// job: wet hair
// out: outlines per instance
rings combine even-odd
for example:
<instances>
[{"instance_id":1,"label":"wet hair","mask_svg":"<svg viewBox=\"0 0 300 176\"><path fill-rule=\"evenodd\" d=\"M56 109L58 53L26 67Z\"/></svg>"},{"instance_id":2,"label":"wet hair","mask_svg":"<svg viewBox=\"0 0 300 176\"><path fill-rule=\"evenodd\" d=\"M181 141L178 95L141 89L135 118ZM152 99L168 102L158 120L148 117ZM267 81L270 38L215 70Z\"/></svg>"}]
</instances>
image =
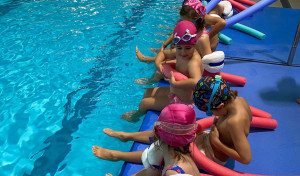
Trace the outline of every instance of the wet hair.
<instances>
[{"instance_id":1,"label":"wet hair","mask_svg":"<svg viewBox=\"0 0 300 176\"><path fill-rule=\"evenodd\" d=\"M182 147L176 147L168 145L168 147L173 149L175 157L174 155L174 159L179 160L181 160L182 156L182 155L191 153L190 149L189 151L190 144L189 142L186 146Z\"/></svg>"},{"instance_id":2,"label":"wet hair","mask_svg":"<svg viewBox=\"0 0 300 176\"><path fill-rule=\"evenodd\" d=\"M178 160L185 159L182 157L184 154L188 154L192 152L189 150L190 144L189 142L186 146L182 147L171 146L167 144L169 149L173 149L174 153L174 158L172 159ZM162 147L159 144L161 144L162 142L166 143L161 139L159 139L156 138L155 137L154 146L157 148L155 149L159 149ZM158 145L157 143L155 143L157 141L159 140L159 143Z\"/></svg>"},{"instance_id":3,"label":"wet hair","mask_svg":"<svg viewBox=\"0 0 300 176\"><path fill-rule=\"evenodd\" d=\"M188 18L190 18L194 20L196 20L196 22L194 23L196 27L198 32L202 30L203 30L205 22L204 17L200 17L198 13L191 7L187 5L183 5L180 11L180 16L184 16Z\"/></svg>"},{"instance_id":4,"label":"wet hair","mask_svg":"<svg viewBox=\"0 0 300 176\"><path fill-rule=\"evenodd\" d=\"M234 100L237 96L238 92L235 90L230 90L230 92L228 96L228 98L224 103L225 105Z\"/></svg>"}]
</instances>

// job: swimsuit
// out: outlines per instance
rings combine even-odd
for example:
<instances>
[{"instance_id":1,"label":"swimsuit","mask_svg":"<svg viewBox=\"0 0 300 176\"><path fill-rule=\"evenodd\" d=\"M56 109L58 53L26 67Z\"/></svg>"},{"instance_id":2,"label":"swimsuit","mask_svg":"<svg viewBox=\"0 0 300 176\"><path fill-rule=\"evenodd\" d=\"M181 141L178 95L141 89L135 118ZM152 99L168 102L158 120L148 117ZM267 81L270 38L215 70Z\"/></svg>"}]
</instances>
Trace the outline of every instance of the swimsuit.
<instances>
[{"instance_id":1,"label":"swimsuit","mask_svg":"<svg viewBox=\"0 0 300 176\"><path fill-rule=\"evenodd\" d=\"M172 170L176 172L181 174L185 174L184 170L180 167L176 165L170 165L172 166L168 167L163 175L164 176L166 176L166 172L169 170Z\"/></svg>"},{"instance_id":2,"label":"swimsuit","mask_svg":"<svg viewBox=\"0 0 300 176\"><path fill-rule=\"evenodd\" d=\"M181 100L180 99L177 95L171 92L168 94L168 96L170 100L170 104L184 104L192 108L194 107L194 103L186 103Z\"/></svg>"},{"instance_id":3,"label":"swimsuit","mask_svg":"<svg viewBox=\"0 0 300 176\"><path fill-rule=\"evenodd\" d=\"M206 31L202 32L200 35L199 33L199 37L203 35L204 34L210 34Z\"/></svg>"},{"instance_id":4,"label":"swimsuit","mask_svg":"<svg viewBox=\"0 0 300 176\"><path fill-rule=\"evenodd\" d=\"M197 135L196 144L199 150L207 157L213 161L223 166L226 164L226 160L225 162L219 160L219 159L214 156L214 153L212 147L210 143L209 135L210 131L205 131Z\"/></svg>"}]
</instances>

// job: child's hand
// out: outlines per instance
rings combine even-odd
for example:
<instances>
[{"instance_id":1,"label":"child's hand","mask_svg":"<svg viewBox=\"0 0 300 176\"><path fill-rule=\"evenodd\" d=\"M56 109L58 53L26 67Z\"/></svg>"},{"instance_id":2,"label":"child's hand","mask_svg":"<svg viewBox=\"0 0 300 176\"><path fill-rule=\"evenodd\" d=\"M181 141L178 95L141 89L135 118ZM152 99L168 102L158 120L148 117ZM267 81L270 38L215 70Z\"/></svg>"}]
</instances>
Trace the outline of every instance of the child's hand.
<instances>
[{"instance_id":1,"label":"child's hand","mask_svg":"<svg viewBox=\"0 0 300 176\"><path fill-rule=\"evenodd\" d=\"M173 74L173 71L171 71L171 76L169 81L170 85L174 85L176 82L175 78Z\"/></svg>"},{"instance_id":2,"label":"child's hand","mask_svg":"<svg viewBox=\"0 0 300 176\"><path fill-rule=\"evenodd\" d=\"M215 125L216 125L220 117L219 116L215 116L213 123Z\"/></svg>"},{"instance_id":3,"label":"child's hand","mask_svg":"<svg viewBox=\"0 0 300 176\"><path fill-rule=\"evenodd\" d=\"M210 134L212 141L217 140L219 140L219 133L217 128L214 124L211 126L211 130Z\"/></svg>"},{"instance_id":4,"label":"child's hand","mask_svg":"<svg viewBox=\"0 0 300 176\"><path fill-rule=\"evenodd\" d=\"M164 60L163 62L159 63L157 69L162 75L163 73L163 69L162 65L166 63L165 62Z\"/></svg>"},{"instance_id":5,"label":"child's hand","mask_svg":"<svg viewBox=\"0 0 300 176\"><path fill-rule=\"evenodd\" d=\"M164 45L165 44L161 45L160 50L160 52L163 52L165 48Z\"/></svg>"}]
</instances>

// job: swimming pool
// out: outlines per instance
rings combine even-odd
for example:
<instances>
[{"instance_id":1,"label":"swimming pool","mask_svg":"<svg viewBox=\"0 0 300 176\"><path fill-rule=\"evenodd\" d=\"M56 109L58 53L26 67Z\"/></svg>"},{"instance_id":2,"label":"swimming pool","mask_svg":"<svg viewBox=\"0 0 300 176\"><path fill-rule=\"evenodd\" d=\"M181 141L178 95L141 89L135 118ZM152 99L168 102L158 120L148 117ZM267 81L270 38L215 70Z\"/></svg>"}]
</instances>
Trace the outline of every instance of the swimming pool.
<instances>
[{"instance_id":1,"label":"swimming pool","mask_svg":"<svg viewBox=\"0 0 300 176\"><path fill-rule=\"evenodd\" d=\"M0 144L1 156L0 175L97 175L107 173L118 174L123 162L111 162L101 160L95 157L91 151L92 144L108 148L128 151L132 143L124 143L108 137L102 133L102 129L109 127L116 130L135 131L139 129L141 122L130 123L120 119L120 114L137 108L144 91L148 86L139 86L134 83L134 79L142 77L150 77L154 68L153 64L140 63L135 57L135 46L138 45L141 51L148 55L154 55L147 48L161 46L154 39L164 40L167 36L155 35L155 32L171 32L165 29L158 28L158 24L172 27L178 14L173 8L181 3L174 0L166 2L159 0L91 1L30 1L24 0L18 1L0 0L0 54L1 58L0 89L1 106L0 121Z\"/></svg>"}]
</instances>

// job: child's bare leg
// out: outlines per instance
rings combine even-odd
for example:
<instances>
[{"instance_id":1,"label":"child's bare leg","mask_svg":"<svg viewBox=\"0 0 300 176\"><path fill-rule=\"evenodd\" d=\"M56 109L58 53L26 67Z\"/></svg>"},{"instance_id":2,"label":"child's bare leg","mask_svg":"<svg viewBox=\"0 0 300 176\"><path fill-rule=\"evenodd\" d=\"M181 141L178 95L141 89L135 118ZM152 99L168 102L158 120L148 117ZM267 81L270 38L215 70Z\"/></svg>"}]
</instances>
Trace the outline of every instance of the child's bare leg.
<instances>
[{"instance_id":1,"label":"child's bare leg","mask_svg":"<svg viewBox=\"0 0 300 176\"><path fill-rule=\"evenodd\" d=\"M135 110L127 112L123 114L122 113L121 119L131 122L135 122L139 121L140 117L141 117L146 114L147 111L145 111L138 109L140 110Z\"/></svg>"},{"instance_id":2,"label":"child's bare leg","mask_svg":"<svg viewBox=\"0 0 300 176\"><path fill-rule=\"evenodd\" d=\"M109 128L105 128L107 129L103 129L103 132L109 136L116 138L124 142L130 141L134 141L143 143L150 144L149 137L153 137L154 135L153 131L147 131L135 132L131 132L115 131Z\"/></svg>"},{"instance_id":3,"label":"child's bare leg","mask_svg":"<svg viewBox=\"0 0 300 176\"><path fill-rule=\"evenodd\" d=\"M160 111L165 107L170 104L170 101L168 95L170 91L170 87L157 87L153 88L148 88L145 93L144 97L141 102L139 106L139 109L143 111L153 110ZM149 95L150 93L150 97L146 97Z\"/></svg>"},{"instance_id":4,"label":"child's bare leg","mask_svg":"<svg viewBox=\"0 0 300 176\"><path fill-rule=\"evenodd\" d=\"M125 152L123 152L115 150L105 149L101 147L97 146L93 146L92 149L93 154L97 157L104 160L117 161L121 160L129 162L138 163L142 163L141 158L143 151Z\"/></svg>"},{"instance_id":5,"label":"child's bare leg","mask_svg":"<svg viewBox=\"0 0 300 176\"><path fill-rule=\"evenodd\" d=\"M151 78L140 78L135 80L135 83L141 85L154 84L161 80L163 77L163 76L160 72L156 71L152 76Z\"/></svg>"},{"instance_id":6,"label":"child's bare leg","mask_svg":"<svg viewBox=\"0 0 300 176\"><path fill-rule=\"evenodd\" d=\"M216 49L219 41L218 35L215 35L214 37L210 39L211 52L212 51L213 53Z\"/></svg>"},{"instance_id":7,"label":"child's bare leg","mask_svg":"<svg viewBox=\"0 0 300 176\"><path fill-rule=\"evenodd\" d=\"M299 97L296 101L300 104L300 99Z\"/></svg>"},{"instance_id":8,"label":"child's bare leg","mask_svg":"<svg viewBox=\"0 0 300 176\"><path fill-rule=\"evenodd\" d=\"M142 62L154 62L156 57L148 57L143 55L139 50L137 46L136 47L136 56L138 59L139 60Z\"/></svg>"},{"instance_id":9,"label":"child's bare leg","mask_svg":"<svg viewBox=\"0 0 300 176\"><path fill-rule=\"evenodd\" d=\"M121 118L128 121L138 121L140 117L144 115L147 111L151 109L152 110L160 111L166 106L170 104L170 101L168 97L168 93L170 92L170 87L156 87L154 88L149 88L145 90L144 96L139 106L139 108L140 109L127 112L122 115Z\"/></svg>"}]
</instances>

